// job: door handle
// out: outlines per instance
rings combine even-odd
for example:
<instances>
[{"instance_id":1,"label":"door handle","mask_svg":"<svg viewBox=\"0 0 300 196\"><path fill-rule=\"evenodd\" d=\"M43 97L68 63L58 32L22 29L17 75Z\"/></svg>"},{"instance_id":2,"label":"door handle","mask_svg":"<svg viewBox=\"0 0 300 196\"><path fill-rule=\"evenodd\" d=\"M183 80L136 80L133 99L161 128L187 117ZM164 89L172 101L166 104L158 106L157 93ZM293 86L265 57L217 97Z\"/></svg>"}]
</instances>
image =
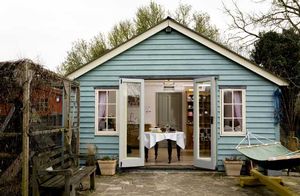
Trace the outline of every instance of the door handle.
<instances>
[{"instance_id":1,"label":"door handle","mask_svg":"<svg viewBox=\"0 0 300 196\"><path fill-rule=\"evenodd\" d=\"M213 121L214 119L212 115L210 118L210 124L213 124Z\"/></svg>"}]
</instances>

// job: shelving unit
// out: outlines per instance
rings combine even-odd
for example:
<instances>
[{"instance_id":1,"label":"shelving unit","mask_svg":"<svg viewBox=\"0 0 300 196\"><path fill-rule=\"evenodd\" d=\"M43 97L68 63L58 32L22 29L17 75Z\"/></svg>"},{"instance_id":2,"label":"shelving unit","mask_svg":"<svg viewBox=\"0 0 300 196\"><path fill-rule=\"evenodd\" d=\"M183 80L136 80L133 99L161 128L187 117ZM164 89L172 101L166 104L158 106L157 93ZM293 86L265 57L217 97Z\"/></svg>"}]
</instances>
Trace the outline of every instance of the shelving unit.
<instances>
[{"instance_id":1,"label":"shelving unit","mask_svg":"<svg viewBox=\"0 0 300 196\"><path fill-rule=\"evenodd\" d=\"M200 139L200 144L203 145L209 145L210 143L210 118L211 114L210 107L210 93L208 92L199 92L199 111ZM187 149L192 149L193 147L193 133L194 103L194 99L193 92L187 90L186 95L186 118L187 138ZM205 148L205 146L204 146L200 148Z\"/></svg>"},{"instance_id":2,"label":"shelving unit","mask_svg":"<svg viewBox=\"0 0 300 196\"><path fill-rule=\"evenodd\" d=\"M189 149L193 149L193 115L194 117L193 112L194 105L193 100L193 92L189 91L187 91L186 94L186 128L186 137L187 135L186 142L186 148Z\"/></svg>"}]
</instances>

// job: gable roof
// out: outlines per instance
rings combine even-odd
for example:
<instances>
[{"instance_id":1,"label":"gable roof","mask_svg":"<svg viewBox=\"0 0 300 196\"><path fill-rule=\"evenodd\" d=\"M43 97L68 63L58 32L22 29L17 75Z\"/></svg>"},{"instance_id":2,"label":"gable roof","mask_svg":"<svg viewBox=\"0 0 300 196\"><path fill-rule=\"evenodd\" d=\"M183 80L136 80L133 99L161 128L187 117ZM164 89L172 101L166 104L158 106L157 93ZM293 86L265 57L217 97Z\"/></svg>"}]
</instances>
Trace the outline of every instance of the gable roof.
<instances>
[{"instance_id":1,"label":"gable roof","mask_svg":"<svg viewBox=\"0 0 300 196\"><path fill-rule=\"evenodd\" d=\"M249 60L217 43L184 26L169 17L168 17L157 25L151 28L145 32L131 39L117 47L113 49L99 58L81 67L68 75L67 77L71 79L75 79L79 77L116 56L127 50L168 27L170 27L175 30L188 37L222 55L248 69L259 75L276 84L280 86L287 86L288 84L286 81L263 69L259 67L253 63Z\"/></svg>"}]
</instances>

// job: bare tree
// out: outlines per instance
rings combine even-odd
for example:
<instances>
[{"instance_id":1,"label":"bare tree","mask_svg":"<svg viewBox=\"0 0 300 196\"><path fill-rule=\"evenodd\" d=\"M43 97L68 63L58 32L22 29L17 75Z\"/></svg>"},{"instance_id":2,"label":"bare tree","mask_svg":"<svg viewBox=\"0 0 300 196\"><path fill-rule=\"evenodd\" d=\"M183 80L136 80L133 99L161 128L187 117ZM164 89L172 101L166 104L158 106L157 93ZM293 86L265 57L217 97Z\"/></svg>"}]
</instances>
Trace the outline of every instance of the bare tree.
<instances>
[{"instance_id":1,"label":"bare tree","mask_svg":"<svg viewBox=\"0 0 300 196\"><path fill-rule=\"evenodd\" d=\"M252 46L255 41L260 38L259 31L276 31L284 29L293 29L300 34L300 5L299 0L261 0L257 1L252 1L257 4L266 3L270 2L270 7L268 11L264 12L256 13L244 13L237 4L237 3L233 1L234 9L231 9L223 3L224 12L231 17L233 22L229 27L229 30L234 30L234 33L232 33L230 40L234 42L239 41L245 47Z\"/></svg>"},{"instance_id":2,"label":"bare tree","mask_svg":"<svg viewBox=\"0 0 300 196\"><path fill-rule=\"evenodd\" d=\"M192 16L191 18L192 12L191 14L192 10L192 6L188 4L184 4L180 3L178 7L175 11L174 16L173 16L175 20L182 24L186 26L189 26L192 21Z\"/></svg>"}]
</instances>

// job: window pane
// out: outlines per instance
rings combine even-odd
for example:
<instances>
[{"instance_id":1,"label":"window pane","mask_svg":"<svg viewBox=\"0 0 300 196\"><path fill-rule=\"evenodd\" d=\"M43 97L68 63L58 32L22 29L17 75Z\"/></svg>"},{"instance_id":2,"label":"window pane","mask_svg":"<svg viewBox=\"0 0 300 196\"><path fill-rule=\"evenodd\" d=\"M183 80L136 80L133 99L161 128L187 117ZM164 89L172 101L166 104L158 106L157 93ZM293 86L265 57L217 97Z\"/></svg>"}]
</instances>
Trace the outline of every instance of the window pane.
<instances>
[{"instance_id":1,"label":"window pane","mask_svg":"<svg viewBox=\"0 0 300 196\"><path fill-rule=\"evenodd\" d=\"M108 131L116 131L116 119L110 118L108 118Z\"/></svg>"},{"instance_id":2,"label":"window pane","mask_svg":"<svg viewBox=\"0 0 300 196\"><path fill-rule=\"evenodd\" d=\"M99 92L98 97L98 103L101 104L106 104L106 91L99 91L98 94Z\"/></svg>"},{"instance_id":3,"label":"window pane","mask_svg":"<svg viewBox=\"0 0 300 196\"><path fill-rule=\"evenodd\" d=\"M116 91L108 91L108 103L116 103Z\"/></svg>"},{"instance_id":4,"label":"window pane","mask_svg":"<svg viewBox=\"0 0 300 196\"><path fill-rule=\"evenodd\" d=\"M108 105L108 117L116 117L116 105Z\"/></svg>"},{"instance_id":5,"label":"window pane","mask_svg":"<svg viewBox=\"0 0 300 196\"><path fill-rule=\"evenodd\" d=\"M240 117L241 119L242 115L242 105L234 105L234 117Z\"/></svg>"},{"instance_id":6,"label":"window pane","mask_svg":"<svg viewBox=\"0 0 300 196\"><path fill-rule=\"evenodd\" d=\"M106 106L107 105L98 105L98 118L102 118L100 117L104 118L102 117L107 117Z\"/></svg>"},{"instance_id":7,"label":"window pane","mask_svg":"<svg viewBox=\"0 0 300 196\"><path fill-rule=\"evenodd\" d=\"M224 117L232 117L232 105L224 105Z\"/></svg>"},{"instance_id":8,"label":"window pane","mask_svg":"<svg viewBox=\"0 0 300 196\"><path fill-rule=\"evenodd\" d=\"M234 91L233 94L233 102L236 103L242 103L242 91Z\"/></svg>"},{"instance_id":9,"label":"window pane","mask_svg":"<svg viewBox=\"0 0 300 196\"><path fill-rule=\"evenodd\" d=\"M232 120L230 119L224 119L224 132L231 132L232 130Z\"/></svg>"},{"instance_id":10,"label":"window pane","mask_svg":"<svg viewBox=\"0 0 300 196\"><path fill-rule=\"evenodd\" d=\"M232 103L232 91L224 91L224 103Z\"/></svg>"},{"instance_id":11,"label":"window pane","mask_svg":"<svg viewBox=\"0 0 300 196\"><path fill-rule=\"evenodd\" d=\"M117 99L116 94L117 94L115 90L108 90L102 89L104 90L98 90L96 95L98 99L97 107L98 113L96 114L97 118L97 122L98 130L96 131L116 131L116 109L117 111L116 105L116 101Z\"/></svg>"},{"instance_id":12,"label":"window pane","mask_svg":"<svg viewBox=\"0 0 300 196\"><path fill-rule=\"evenodd\" d=\"M128 99L127 108L127 157L141 157L140 145L139 138L143 138L139 135L141 126L140 123L140 110L141 104L140 106L141 88L141 84L139 83L133 83L133 82L127 84L127 101Z\"/></svg>"},{"instance_id":13,"label":"window pane","mask_svg":"<svg viewBox=\"0 0 300 196\"><path fill-rule=\"evenodd\" d=\"M234 131L239 132L243 131L242 130L242 119L235 119L234 122Z\"/></svg>"},{"instance_id":14,"label":"window pane","mask_svg":"<svg viewBox=\"0 0 300 196\"><path fill-rule=\"evenodd\" d=\"M101 131L105 131L106 129L106 119L104 118L100 118L98 121L98 130Z\"/></svg>"}]
</instances>

